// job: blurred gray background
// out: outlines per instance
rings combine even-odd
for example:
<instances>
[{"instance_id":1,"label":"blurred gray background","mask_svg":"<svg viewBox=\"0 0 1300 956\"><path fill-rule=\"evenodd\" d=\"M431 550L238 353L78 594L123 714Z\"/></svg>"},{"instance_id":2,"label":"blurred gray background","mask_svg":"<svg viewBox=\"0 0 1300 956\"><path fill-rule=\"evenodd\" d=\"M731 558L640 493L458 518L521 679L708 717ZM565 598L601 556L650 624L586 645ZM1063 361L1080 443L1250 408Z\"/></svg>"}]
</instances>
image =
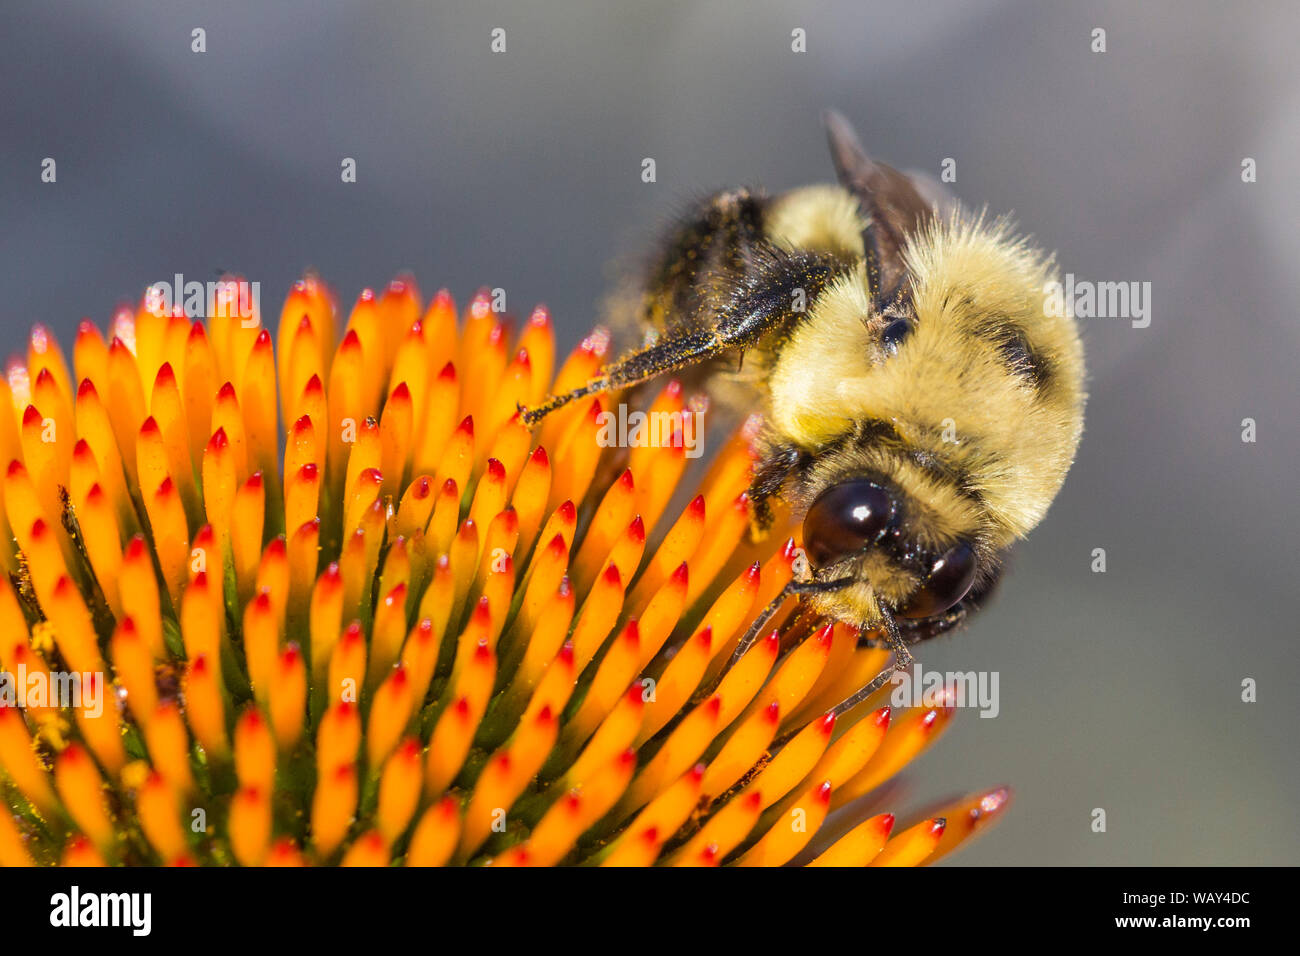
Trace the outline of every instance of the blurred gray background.
<instances>
[{"instance_id":1,"label":"blurred gray background","mask_svg":"<svg viewBox=\"0 0 1300 956\"><path fill-rule=\"evenodd\" d=\"M506 288L512 312L549 303L566 349L595 321L614 258L639 254L686 198L731 184L761 184L774 191L831 177L817 113L832 104L852 118L870 151L891 163L937 172L943 157L955 157L961 198L1015 214L1080 280L1152 282L1152 325L1141 330L1118 318L1083 321L1092 384L1087 430L1078 462L1050 516L1020 550L998 601L966 632L923 649L927 669L1000 671L1001 716L985 721L968 711L911 773L911 805L995 783L1013 784L1018 801L999 829L953 860L955 864L1280 864L1300 861L1296 621L1300 223L1295 177L1300 148L1300 75L1294 61L1300 18L1294 3L807 3L686 3L144 2L8 3L0 7L0 328L15 351L34 320L52 324L67 347L82 316L106 325L114 305L175 272L206 280L229 268L261 282L268 315L303 268L318 268L348 307L360 289L412 268L427 295L444 284L463 302L481 283ZM357 158L358 183L339 182L343 156ZM42 158L57 158L58 184L40 183ZM507 30L507 53L489 52L491 28ZM1242 678L1258 680L1258 703L1240 702ZM639 162L654 156L659 182L642 184ZM1090 832L1092 808L1107 809L1108 833ZM1240 441L1242 418L1257 419L1258 443ZM1108 573L1090 573L1091 551L1106 548ZM1089 52L1093 27L1107 30L1107 53ZM192 28L207 29L207 53L190 52ZM1258 161L1258 183L1241 182L1242 158ZM807 53L791 53L793 28L807 30Z\"/></svg>"}]
</instances>

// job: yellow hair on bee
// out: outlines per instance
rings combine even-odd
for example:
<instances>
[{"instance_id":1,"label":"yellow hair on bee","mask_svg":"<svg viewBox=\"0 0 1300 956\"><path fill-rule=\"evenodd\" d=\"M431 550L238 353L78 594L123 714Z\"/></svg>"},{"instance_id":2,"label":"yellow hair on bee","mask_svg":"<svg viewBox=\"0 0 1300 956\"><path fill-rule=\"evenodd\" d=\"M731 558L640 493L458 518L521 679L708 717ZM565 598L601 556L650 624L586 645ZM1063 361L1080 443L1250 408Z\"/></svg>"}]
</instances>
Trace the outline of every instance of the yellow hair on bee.
<instances>
[{"instance_id":1,"label":"yellow hair on bee","mask_svg":"<svg viewBox=\"0 0 1300 956\"><path fill-rule=\"evenodd\" d=\"M800 448L813 449L847 433L853 426L851 410L842 406L840 383L863 380L881 360L876 342L883 320L872 312L864 266L836 280L811 306L807 320L797 326L782 347L768 382L770 395L768 418L774 431Z\"/></svg>"},{"instance_id":2,"label":"yellow hair on bee","mask_svg":"<svg viewBox=\"0 0 1300 956\"><path fill-rule=\"evenodd\" d=\"M820 298L783 347L770 377L769 420L778 438L813 452L848 436L858 422L879 422L891 428L895 439L877 444L851 444L820 462L811 485L823 487L839 475L874 471L898 483L922 506L912 528L922 542L941 546L975 530L982 546L996 551L1022 536L1041 520L1072 462L1082 429L1082 350L1072 318L1048 313L1044 289L1053 274L1051 262L1012 234L1009 223L954 215L913 235L906 250L916 328L891 355L876 345L884 317L871 313L861 271L840 280ZM1034 363L1031 369L1010 368L1002 347L1017 337L1025 343Z\"/></svg>"},{"instance_id":3,"label":"yellow hair on bee","mask_svg":"<svg viewBox=\"0 0 1300 956\"><path fill-rule=\"evenodd\" d=\"M913 279L913 300L918 318L916 333L904 343L890 372L895 376L911 375L913 383L904 402L885 398L905 441L928 449L965 479L966 488L980 498L994 525L991 544L998 548L1027 533L1042 519L1071 466L1082 432L1084 396L1082 347L1073 318L1047 311L1045 287L1054 276L1053 262L1012 234L1010 222L952 219L933 226L909 245L905 254ZM1032 377L1009 369L999 346L1013 333L1022 335L1036 361ZM942 435L944 419L953 420L955 442ZM865 409L880 398L865 393L859 395Z\"/></svg>"},{"instance_id":4,"label":"yellow hair on bee","mask_svg":"<svg viewBox=\"0 0 1300 956\"><path fill-rule=\"evenodd\" d=\"M818 251L859 259L866 255L862 235L868 224L856 200L842 188L830 185L814 185L793 190L774 200L766 215L765 232L775 244L786 249Z\"/></svg>"}]
</instances>

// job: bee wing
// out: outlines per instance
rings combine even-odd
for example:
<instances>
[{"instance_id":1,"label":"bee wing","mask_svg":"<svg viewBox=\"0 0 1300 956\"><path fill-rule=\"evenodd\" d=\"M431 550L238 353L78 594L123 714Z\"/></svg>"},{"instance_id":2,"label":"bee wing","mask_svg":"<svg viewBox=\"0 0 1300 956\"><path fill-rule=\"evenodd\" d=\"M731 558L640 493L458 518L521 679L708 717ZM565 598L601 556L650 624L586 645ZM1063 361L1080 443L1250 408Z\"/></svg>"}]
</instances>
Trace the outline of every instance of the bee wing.
<instances>
[{"instance_id":1,"label":"bee wing","mask_svg":"<svg viewBox=\"0 0 1300 956\"><path fill-rule=\"evenodd\" d=\"M927 171L912 169L908 169L903 172L917 191L930 206L934 215L941 219L947 219L959 206L959 201L952 189Z\"/></svg>"},{"instance_id":2,"label":"bee wing","mask_svg":"<svg viewBox=\"0 0 1300 956\"><path fill-rule=\"evenodd\" d=\"M878 299L891 297L905 275L902 253L908 236L922 226L925 220L953 201L950 196L940 196L938 183L919 185L913 178L885 164L872 160L861 145L852 126L842 114L829 109L822 112L838 183L856 197L871 221L865 237L873 261L868 265L876 274L872 292Z\"/></svg>"}]
</instances>

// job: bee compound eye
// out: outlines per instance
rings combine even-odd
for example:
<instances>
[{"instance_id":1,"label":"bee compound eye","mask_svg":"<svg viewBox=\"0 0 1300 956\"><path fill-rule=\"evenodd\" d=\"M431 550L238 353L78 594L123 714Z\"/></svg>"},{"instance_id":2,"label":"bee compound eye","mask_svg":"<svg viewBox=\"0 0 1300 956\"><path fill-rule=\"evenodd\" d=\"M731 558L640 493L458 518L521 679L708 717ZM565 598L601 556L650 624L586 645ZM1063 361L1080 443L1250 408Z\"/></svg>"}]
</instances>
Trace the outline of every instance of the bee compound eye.
<instances>
[{"instance_id":1,"label":"bee compound eye","mask_svg":"<svg viewBox=\"0 0 1300 956\"><path fill-rule=\"evenodd\" d=\"M974 583L976 572L975 552L969 544L959 543L949 549L933 562L928 576L923 584L908 603L901 615L907 618L924 618L939 614L954 606L963 599Z\"/></svg>"},{"instance_id":2,"label":"bee compound eye","mask_svg":"<svg viewBox=\"0 0 1300 956\"><path fill-rule=\"evenodd\" d=\"M861 479L833 485L817 497L808 511L803 523L803 543L810 562L816 568L825 567L876 542L889 526L896 510L893 499L886 489L869 480Z\"/></svg>"},{"instance_id":3,"label":"bee compound eye","mask_svg":"<svg viewBox=\"0 0 1300 956\"><path fill-rule=\"evenodd\" d=\"M913 322L907 318L898 318L887 325L881 334L881 344L887 351L894 351L910 335L913 329Z\"/></svg>"}]
</instances>

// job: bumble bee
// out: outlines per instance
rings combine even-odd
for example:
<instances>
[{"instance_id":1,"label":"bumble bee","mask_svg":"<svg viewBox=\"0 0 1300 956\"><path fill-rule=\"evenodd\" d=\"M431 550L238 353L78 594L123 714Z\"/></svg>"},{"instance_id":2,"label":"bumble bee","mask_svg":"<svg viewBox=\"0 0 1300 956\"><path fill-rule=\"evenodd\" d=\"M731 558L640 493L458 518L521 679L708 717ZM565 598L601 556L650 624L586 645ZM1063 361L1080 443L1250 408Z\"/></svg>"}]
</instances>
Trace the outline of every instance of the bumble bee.
<instances>
[{"instance_id":1,"label":"bumble bee","mask_svg":"<svg viewBox=\"0 0 1300 956\"><path fill-rule=\"evenodd\" d=\"M1038 524L1061 486L1081 436L1084 402L1082 348L1073 318L1047 309L1045 290L1055 265L1002 220L969 213L922 180L870 159L843 116L824 114L838 185L809 186L773 197L744 188L718 192L695 207L672 232L643 286L640 310L650 343L608 365L587 385L524 412L529 423L576 399L688 367L702 367L762 411L760 452L750 491L757 531L772 522L770 501L778 495L802 521L802 539L812 576L792 583L759 618L736 650L737 660L788 595L802 593L815 611L883 636L895 650L894 669L912 662L907 646L949 629L967 617L993 588L1007 548ZM891 668L840 707L845 709L885 683Z\"/></svg>"}]
</instances>

